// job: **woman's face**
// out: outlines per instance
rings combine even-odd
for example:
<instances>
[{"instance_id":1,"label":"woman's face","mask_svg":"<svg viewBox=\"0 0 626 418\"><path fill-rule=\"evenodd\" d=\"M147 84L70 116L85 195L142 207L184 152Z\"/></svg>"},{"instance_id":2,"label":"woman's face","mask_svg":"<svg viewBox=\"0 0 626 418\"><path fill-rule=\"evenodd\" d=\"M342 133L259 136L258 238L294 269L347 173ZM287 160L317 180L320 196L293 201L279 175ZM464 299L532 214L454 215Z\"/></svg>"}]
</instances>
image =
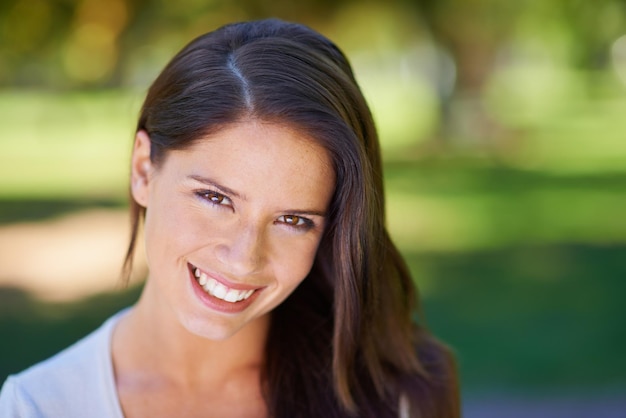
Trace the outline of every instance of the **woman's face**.
<instances>
[{"instance_id":1,"label":"woman's face","mask_svg":"<svg viewBox=\"0 0 626 418\"><path fill-rule=\"evenodd\" d=\"M132 191L137 202L146 208L145 232L147 260L150 272L145 294L152 298L161 313L171 314L190 332L216 341L228 338L246 325L262 319L294 290L310 271L326 222L326 214L335 185L335 178L330 159L325 150L310 139L285 126L255 121L248 121L231 125L215 134L197 141L186 150L170 151L158 167L149 162L149 139L144 132L138 133L133 156Z\"/></svg>"}]
</instances>

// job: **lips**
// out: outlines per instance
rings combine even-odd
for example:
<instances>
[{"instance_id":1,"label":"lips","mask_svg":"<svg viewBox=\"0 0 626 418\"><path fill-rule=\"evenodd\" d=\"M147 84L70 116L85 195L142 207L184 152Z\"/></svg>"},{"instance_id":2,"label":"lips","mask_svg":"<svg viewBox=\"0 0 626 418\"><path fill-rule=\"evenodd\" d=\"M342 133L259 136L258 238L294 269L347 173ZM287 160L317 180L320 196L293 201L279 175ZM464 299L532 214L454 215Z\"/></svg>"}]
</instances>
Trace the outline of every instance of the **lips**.
<instances>
[{"instance_id":1,"label":"lips","mask_svg":"<svg viewBox=\"0 0 626 418\"><path fill-rule=\"evenodd\" d=\"M220 276L210 274L193 265L188 264L189 269L196 284L196 290L204 301L212 307L221 310L234 311L243 310L253 301L263 288L240 284L233 283Z\"/></svg>"},{"instance_id":2,"label":"lips","mask_svg":"<svg viewBox=\"0 0 626 418\"><path fill-rule=\"evenodd\" d=\"M230 303L235 303L249 298L257 289L240 290L232 288L209 276L196 267L192 267L192 271L195 278L199 285L210 295Z\"/></svg>"}]
</instances>

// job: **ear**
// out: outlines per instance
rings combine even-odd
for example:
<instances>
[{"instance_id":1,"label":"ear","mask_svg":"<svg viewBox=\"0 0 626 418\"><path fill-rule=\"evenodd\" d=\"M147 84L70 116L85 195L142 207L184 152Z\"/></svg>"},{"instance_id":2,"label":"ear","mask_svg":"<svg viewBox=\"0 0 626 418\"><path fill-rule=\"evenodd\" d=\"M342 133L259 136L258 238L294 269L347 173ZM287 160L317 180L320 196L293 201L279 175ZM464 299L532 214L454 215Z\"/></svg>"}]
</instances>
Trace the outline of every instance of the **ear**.
<instances>
[{"instance_id":1,"label":"ear","mask_svg":"<svg viewBox=\"0 0 626 418\"><path fill-rule=\"evenodd\" d=\"M131 192L134 199L140 206L147 207L149 192L149 184L151 175L153 170L153 166L150 157L151 141L146 131L140 130L136 134L131 161Z\"/></svg>"}]
</instances>

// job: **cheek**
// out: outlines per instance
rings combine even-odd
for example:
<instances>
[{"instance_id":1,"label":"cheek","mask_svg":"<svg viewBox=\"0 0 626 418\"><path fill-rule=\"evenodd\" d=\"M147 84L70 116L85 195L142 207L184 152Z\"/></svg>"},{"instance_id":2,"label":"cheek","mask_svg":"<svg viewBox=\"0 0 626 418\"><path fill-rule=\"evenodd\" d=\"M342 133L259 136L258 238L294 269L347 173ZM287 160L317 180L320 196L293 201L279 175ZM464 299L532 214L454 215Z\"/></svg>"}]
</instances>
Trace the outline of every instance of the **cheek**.
<instances>
[{"instance_id":1,"label":"cheek","mask_svg":"<svg viewBox=\"0 0 626 418\"><path fill-rule=\"evenodd\" d=\"M175 257L188 249L194 245L194 241L198 239L198 228L196 216L181 205L155 205L149 206L146 213L145 230L146 250L149 261L158 262Z\"/></svg>"},{"instance_id":2,"label":"cheek","mask_svg":"<svg viewBox=\"0 0 626 418\"><path fill-rule=\"evenodd\" d=\"M282 285L293 289L307 276L313 264L317 250L317 241L306 241L298 243L290 243L282 246L274 258L274 270Z\"/></svg>"}]
</instances>

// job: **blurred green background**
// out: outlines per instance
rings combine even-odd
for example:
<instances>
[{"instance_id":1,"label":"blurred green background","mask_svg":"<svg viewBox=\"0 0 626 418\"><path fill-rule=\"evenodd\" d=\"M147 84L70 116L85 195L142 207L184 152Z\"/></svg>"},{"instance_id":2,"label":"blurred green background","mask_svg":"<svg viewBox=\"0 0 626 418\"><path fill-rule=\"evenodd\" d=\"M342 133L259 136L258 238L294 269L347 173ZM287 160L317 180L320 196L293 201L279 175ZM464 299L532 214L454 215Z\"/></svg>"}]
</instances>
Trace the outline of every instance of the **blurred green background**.
<instances>
[{"instance_id":1,"label":"blurred green background","mask_svg":"<svg viewBox=\"0 0 626 418\"><path fill-rule=\"evenodd\" d=\"M304 22L335 40L350 57L379 127L385 160L389 228L407 258L420 288L430 328L457 351L466 400L504 396L601 396L624 393L626 385L626 343L624 295L626 291L626 99L626 4L617 0L576 1L418 0L363 1L349 0L239 0L7 0L0 3L0 379L54 353L97 326L106 316L132 303L139 291L139 283L120 291L117 274L125 248L127 169L134 122L146 88L171 56L195 36L231 21L272 16ZM111 230L120 231L109 246L98 245ZM57 240L66 231L67 241Z\"/></svg>"}]
</instances>

